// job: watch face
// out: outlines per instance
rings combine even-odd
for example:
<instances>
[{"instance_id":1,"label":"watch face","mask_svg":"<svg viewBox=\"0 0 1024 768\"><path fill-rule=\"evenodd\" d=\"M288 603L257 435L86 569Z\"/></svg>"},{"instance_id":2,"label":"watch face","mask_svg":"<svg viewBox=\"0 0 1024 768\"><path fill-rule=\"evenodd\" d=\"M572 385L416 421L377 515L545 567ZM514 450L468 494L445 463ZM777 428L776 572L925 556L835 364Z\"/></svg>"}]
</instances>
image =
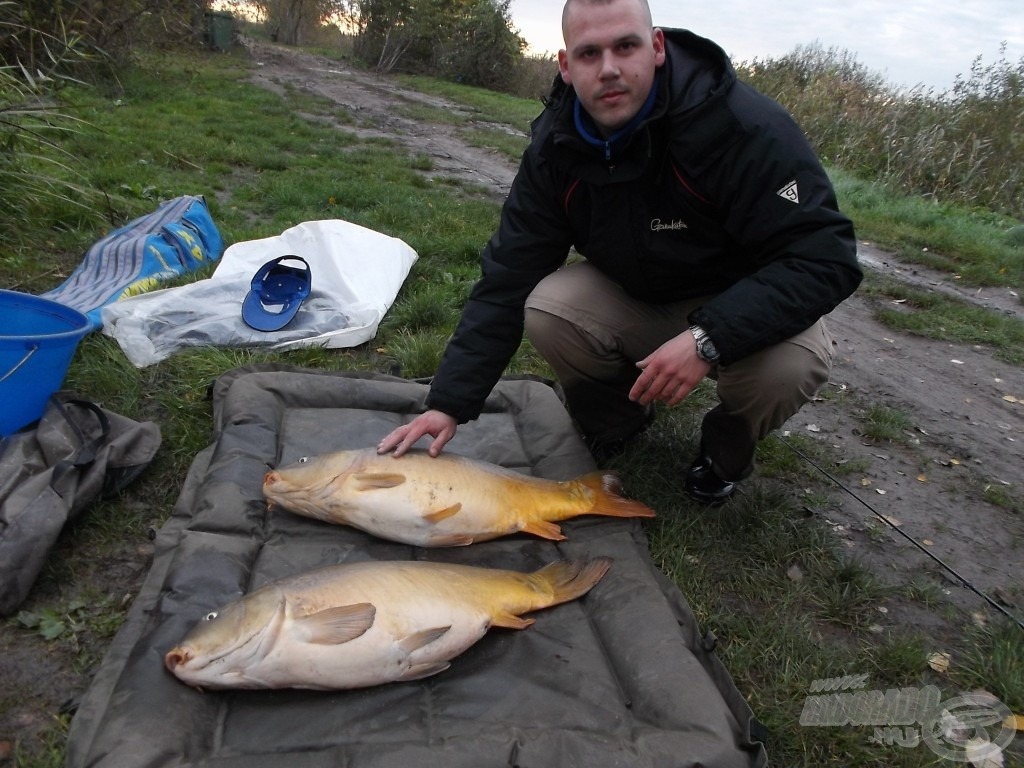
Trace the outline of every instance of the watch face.
<instances>
[{"instance_id":1,"label":"watch face","mask_svg":"<svg viewBox=\"0 0 1024 768\"><path fill-rule=\"evenodd\" d=\"M713 343L710 339L706 339L701 343L700 350L701 356L708 361L715 361L718 357L718 353Z\"/></svg>"}]
</instances>

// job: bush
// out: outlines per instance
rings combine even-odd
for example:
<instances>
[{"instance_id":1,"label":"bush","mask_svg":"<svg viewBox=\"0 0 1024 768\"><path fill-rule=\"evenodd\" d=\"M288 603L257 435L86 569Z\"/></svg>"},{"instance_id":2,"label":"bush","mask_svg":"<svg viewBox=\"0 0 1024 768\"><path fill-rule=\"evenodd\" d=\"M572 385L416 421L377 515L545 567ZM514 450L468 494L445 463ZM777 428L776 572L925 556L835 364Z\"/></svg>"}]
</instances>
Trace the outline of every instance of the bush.
<instances>
[{"instance_id":1,"label":"bush","mask_svg":"<svg viewBox=\"0 0 1024 768\"><path fill-rule=\"evenodd\" d=\"M128 62L133 49L139 46L158 48L201 40L206 0L21 0L0 3L0 21L5 33L0 39L0 61L9 65L17 62L33 72L38 68L47 69L53 51L52 43L63 40L75 40L78 51L90 54L90 68L106 63L112 71ZM64 65L71 63L67 58L61 58Z\"/></svg>"},{"instance_id":2,"label":"bush","mask_svg":"<svg viewBox=\"0 0 1024 768\"><path fill-rule=\"evenodd\" d=\"M737 65L740 76L787 107L799 121L823 160L867 179L888 184L906 192L973 207L980 206L1024 219L1024 58L1013 65L1003 57L987 67L977 58L968 77L959 77L952 90L939 94L919 86L901 93L856 62L851 53L807 45L779 59Z\"/></svg>"},{"instance_id":3,"label":"bush","mask_svg":"<svg viewBox=\"0 0 1024 768\"><path fill-rule=\"evenodd\" d=\"M10 247L18 244L21 232L31 223L51 219L57 211L77 210L79 215L87 215L89 192L75 183L74 171L68 166L73 158L61 148L66 135L77 128L79 121L59 107L56 96L67 77L60 73L84 60L79 51L80 40L68 37L57 37L13 21L10 13L13 3L0 3L0 28L5 34L6 51L13 50L12 40L32 43L26 53L35 66L19 63L0 63L0 223L0 245Z\"/></svg>"}]
</instances>

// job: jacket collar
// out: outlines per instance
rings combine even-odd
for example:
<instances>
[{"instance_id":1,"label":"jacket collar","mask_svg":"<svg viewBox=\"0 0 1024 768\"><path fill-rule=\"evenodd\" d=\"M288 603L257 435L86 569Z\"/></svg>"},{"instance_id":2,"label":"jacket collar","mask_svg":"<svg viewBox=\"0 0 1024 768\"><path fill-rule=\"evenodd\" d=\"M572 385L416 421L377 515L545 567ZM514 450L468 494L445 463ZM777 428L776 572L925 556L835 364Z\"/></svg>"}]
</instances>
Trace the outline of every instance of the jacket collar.
<instances>
[{"instance_id":1,"label":"jacket collar","mask_svg":"<svg viewBox=\"0 0 1024 768\"><path fill-rule=\"evenodd\" d=\"M587 144L601 152L605 161L611 162L623 147L627 145L634 132L647 121L653 112L658 94L661 75L661 69L656 72L652 86L645 102L639 111L628 123L606 139L601 136L591 116L586 111L578 99L573 98L573 117L576 131Z\"/></svg>"}]
</instances>

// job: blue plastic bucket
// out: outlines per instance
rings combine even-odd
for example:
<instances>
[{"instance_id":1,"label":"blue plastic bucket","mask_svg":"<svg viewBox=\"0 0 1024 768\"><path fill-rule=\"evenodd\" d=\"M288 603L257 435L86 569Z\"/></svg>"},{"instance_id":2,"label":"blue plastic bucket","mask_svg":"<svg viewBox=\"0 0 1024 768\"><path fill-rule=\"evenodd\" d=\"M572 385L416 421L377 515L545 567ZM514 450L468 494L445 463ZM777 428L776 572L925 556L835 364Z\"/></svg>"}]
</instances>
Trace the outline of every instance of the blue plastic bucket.
<instances>
[{"instance_id":1,"label":"blue plastic bucket","mask_svg":"<svg viewBox=\"0 0 1024 768\"><path fill-rule=\"evenodd\" d=\"M90 322L84 314L72 308L50 300L14 291L0 290L0 435L8 436L40 419L51 395L61 387L78 344L90 329Z\"/></svg>"}]
</instances>

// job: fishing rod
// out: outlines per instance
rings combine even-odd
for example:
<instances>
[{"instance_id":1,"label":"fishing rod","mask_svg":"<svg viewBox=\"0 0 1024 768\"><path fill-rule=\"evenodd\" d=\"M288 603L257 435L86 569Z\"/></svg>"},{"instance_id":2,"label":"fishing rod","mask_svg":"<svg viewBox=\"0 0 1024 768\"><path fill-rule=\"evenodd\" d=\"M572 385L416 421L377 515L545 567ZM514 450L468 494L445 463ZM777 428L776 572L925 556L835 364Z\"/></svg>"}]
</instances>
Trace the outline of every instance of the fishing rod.
<instances>
[{"instance_id":1,"label":"fishing rod","mask_svg":"<svg viewBox=\"0 0 1024 768\"><path fill-rule=\"evenodd\" d=\"M901 536L957 579L962 585L980 597L991 606L1015 623L1020 628L1024 631L1024 621L1014 615L1002 605L974 585L965 577L935 554L904 531L850 489L846 485L783 437L774 433L775 437L798 456L827 478L843 491L865 507L892 530Z\"/></svg>"}]
</instances>

